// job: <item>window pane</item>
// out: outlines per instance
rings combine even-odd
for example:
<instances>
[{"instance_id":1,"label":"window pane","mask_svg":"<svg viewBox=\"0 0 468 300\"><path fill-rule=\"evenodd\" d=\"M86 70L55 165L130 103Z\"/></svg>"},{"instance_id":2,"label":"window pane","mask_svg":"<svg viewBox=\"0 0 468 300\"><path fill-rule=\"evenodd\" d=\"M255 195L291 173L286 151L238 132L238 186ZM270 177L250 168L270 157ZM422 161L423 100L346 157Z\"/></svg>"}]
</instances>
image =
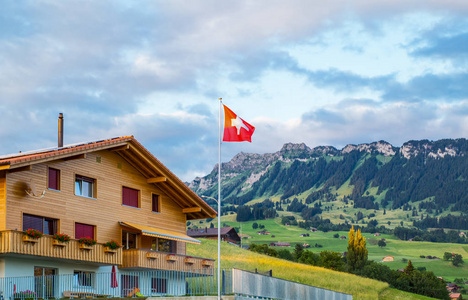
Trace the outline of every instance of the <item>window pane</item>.
<instances>
[{"instance_id":1,"label":"window pane","mask_svg":"<svg viewBox=\"0 0 468 300\"><path fill-rule=\"evenodd\" d=\"M75 195L82 195L81 181L77 180L75 182Z\"/></svg>"},{"instance_id":2,"label":"window pane","mask_svg":"<svg viewBox=\"0 0 468 300\"><path fill-rule=\"evenodd\" d=\"M95 181L94 179L76 175L75 182L75 195L83 196L88 197L94 198L95 197L94 188Z\"/></svg>"},{"instance_id":3,"label":"window pane","mask_svg":"<svg viewBox=\"0 0 468 300\"><path fill-rule=\"evenodd\" d=\"M158 241L158 251L165 252L171 253L171 241L166 239L159 238Z\"/></svg>"}]
</instances>

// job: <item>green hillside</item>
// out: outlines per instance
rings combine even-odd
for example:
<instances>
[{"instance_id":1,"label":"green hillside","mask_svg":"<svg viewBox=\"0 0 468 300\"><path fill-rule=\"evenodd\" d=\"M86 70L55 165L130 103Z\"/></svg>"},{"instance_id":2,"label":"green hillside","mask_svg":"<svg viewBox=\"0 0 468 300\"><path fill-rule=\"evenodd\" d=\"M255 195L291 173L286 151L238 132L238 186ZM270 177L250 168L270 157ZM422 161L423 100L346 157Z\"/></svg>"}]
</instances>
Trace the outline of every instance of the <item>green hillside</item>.
<instances>
[{"instance_id":1,"label":"green hillside","mask_svg":"<svg viewBox=\"0 0 468 300\"><path fill-rule=\"evenodd\" d=\"M251 270L256 268L260 270L273 270L273 275L276 277L345 293L352 294L354 300L365 299L383 299L387 300L402 299L433 299L427 297L399 291L391 288L386 283L361 277L346 273L333 271L328 269L301 264L296 263L251 252L222 242L221 249L221 266L225 268L235 268ZM202 246L187 244L187 255L206 257L217 259L217 241L202 239Z\"/></svg>"}]
</instances>

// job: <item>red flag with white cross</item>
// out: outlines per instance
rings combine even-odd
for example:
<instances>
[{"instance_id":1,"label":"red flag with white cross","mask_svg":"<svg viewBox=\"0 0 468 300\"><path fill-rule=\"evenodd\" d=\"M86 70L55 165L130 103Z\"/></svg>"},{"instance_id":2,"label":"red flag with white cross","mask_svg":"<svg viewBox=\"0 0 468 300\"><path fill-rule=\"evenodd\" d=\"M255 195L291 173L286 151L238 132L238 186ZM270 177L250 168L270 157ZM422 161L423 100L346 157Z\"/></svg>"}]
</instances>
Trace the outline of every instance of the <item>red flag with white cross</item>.
<instances>
[{"instance_id":1,"label":"red flag with white cross","mask_svg":"<svg viewBox=\"0 0 468 300\"><path fill-rule=\"evenodd\" d=\"M251 142L251 137L255 130L255 127L251 125L242 119L226 106L223 103L224 113L224 130L223 141L228 142L239 142L246 141Z\"/></svg>"}]
</instances>

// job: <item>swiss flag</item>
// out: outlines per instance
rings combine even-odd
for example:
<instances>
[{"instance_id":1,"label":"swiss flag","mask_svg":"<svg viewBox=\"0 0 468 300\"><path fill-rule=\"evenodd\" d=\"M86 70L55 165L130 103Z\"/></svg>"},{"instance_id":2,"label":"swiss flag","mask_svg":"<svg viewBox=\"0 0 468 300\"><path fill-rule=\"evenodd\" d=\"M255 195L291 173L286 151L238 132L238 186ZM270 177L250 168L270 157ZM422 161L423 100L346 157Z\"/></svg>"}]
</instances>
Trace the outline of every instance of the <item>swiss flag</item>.
<instances>
[{"instance_id":1,"label":"swiss flag","mask_svg":"<svg viewBox=\"0 0 468 300\"><path fill-rule=\"evenodd\" d=\"M223 141L228 142L239 142L246 141L251 142L251 137L255 130L255 127L254 127L239 117L231 110L223 104L225 116L224 117L224 130Z\"/></svg>"}]
</instances>

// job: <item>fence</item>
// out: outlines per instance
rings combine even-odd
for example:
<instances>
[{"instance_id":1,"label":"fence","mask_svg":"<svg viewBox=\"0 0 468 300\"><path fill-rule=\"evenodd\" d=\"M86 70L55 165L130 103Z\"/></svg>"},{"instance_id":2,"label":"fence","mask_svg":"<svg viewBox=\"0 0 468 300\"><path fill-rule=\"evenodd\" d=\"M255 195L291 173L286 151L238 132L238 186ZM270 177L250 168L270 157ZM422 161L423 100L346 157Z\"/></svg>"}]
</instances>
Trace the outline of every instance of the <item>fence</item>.
<instances>
[{"instance_id":1,"label":"fence","mask_svg":"<svg viewBox=\"0 0 468 300\"><path fill-rule=\"evenodd\" d=\"M204 295L217 295L217 270L207 268L188 272L160 270L144 272L132 272L96 273L90 272L76 272L74 274L0 278L0 291L4 299L30 300L35 299L81 298L136 297L140 295L149 296L181 296ZM232 294L232 269L222 269L221 276L222 290L223 294Z\"/></svg>"},{"instance_id":2,"label":"fence","mask_svg":"<svg viewBox=\"0 0 468 300\"><path fill-rule=\"evenodd\" d=\"M244 296L255 297L260 297L264 299L298 300L299 299L310 300L314 299L345 300L352 300L352 295L337 292L285 280L262 275L235 269L233 269L233 276L232 280L233 284L233 293Z\"/></svg>"},{"instance_id":3,"label":"fence","mask_svg":"<svg viewBox=\"0 0 468 300\"><path fill-rule=\"evenodd\" d=\"M56 299L64 297L69 298L97 298L151 296L149 297L217 295L217 269L190 270L190 272L161 270L149 271L98 273L75 271L75 274L0 278L0 290L4 299L17 300ZM236 294L236 299L258 299L307 300L319 299L342 300L352 300L352 295L345 294L263 275L235 269L221 269L221 291L223 295Z\"/></svg>"}]
</instances>

